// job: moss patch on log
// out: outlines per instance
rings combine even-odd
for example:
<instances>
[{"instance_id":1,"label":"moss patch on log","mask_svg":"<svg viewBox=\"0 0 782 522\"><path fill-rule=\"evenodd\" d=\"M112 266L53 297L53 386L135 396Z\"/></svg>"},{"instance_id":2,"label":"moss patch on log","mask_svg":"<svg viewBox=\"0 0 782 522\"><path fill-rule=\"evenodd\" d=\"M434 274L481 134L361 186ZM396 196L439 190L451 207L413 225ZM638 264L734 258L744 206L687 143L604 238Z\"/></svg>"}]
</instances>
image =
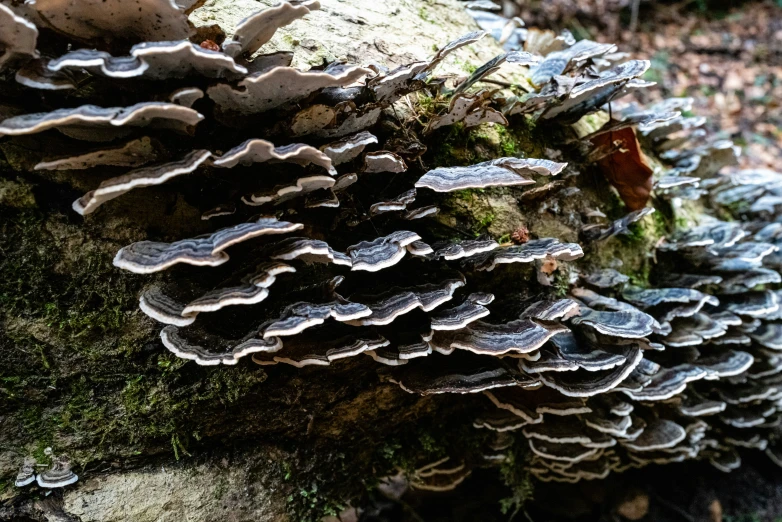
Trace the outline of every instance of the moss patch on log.
<instances>
[{"instance_id":1,"label":"moss patch on log","mask_svg":"<svg viewBox=\"0 0 782 522\"><path fill-rule=\"evenodd\" d=\"M0 263L0 300L3 352L7 360L0 368L0 392L4 396L3 409L12 421L5 423L6 440L22 443L16 449L41 456L46 446L65 451L81 463L158 451L169 443L176 454L184 452L188 441L199 438L198 414L205 405L232 404L265 379L265 372L256 368L183 369L187 362L159 349L153 322L135 310L141 282L113 268L111 258L118 245L91 236L84 228L58 213L46 214L34 209L21 209L0 206L0 248L5 253Z\"/></svg>"}]
</instances>

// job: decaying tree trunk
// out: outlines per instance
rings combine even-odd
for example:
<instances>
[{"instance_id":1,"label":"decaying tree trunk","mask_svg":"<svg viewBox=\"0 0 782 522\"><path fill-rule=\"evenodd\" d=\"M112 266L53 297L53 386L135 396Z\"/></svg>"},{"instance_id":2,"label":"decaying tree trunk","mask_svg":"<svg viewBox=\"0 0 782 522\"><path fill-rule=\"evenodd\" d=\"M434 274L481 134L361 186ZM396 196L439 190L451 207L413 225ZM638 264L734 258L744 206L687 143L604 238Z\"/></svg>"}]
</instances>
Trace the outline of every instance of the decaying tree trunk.
<instances>
[{"instance_id":1,"label":"decaying tree trunk","mask_svg":"<svg viewBox=\"0 0 782 522\"><path fill-rule=\"evenodd\" d=\"M651 85L640 79L650 63L635 59L616 65L613 45L572 41L572 34L530 33L526 41L540 53L504 52L495 38L518 38L518 22L503 23L486 39L458 0L334 0L283 2L273 12L290 18L252 58L266 38L241 21L272 1L224 0L118 3L108 26L85 6L44 0L33 5L2 0L0 26L20 36L1 43L0 150L0 496L0 519L91 521L240 520L321 520L354 505L379 506L378 480L398 475L382 487L393 498L393 486L445 491L491 467L492 492L470 491L479 504L517 509L529 494L529 472L542 480L590 479L669 458L644 452L674 448L731 470L739 459L734 447L759 447L759 434L700 444L709 425L690 418L680 402L665 402L695 379L718 380L746 373L753 355L721 348L717 359L686 350L655 357L694 329L698 343L729 333L774 349L778 296L749 290L758 284L780 282L776 272L759 268L777 229L722 223L664 243L679 225L698 225L704 208L696 185L736 159L733 145L712 140L696 149L667 153L668 171L651 151L688 143L696 118L685 118L686 99L612 116L599 109L617 97ZM120 162L83 170L84 150L73 143L123 137L148 124L151 129ZM694 290L708 271L734 273L743 263L759 269L707 294ZM501 386L542 390L538 405L478 392ZM327 335L302 342L296 334L329 320L320 332L359 326L342 345ZM595 437L578 440L575 469L559 464L576 443L556 431L564 425ZM728 307L690 327L684 323L722 292ZM699 274L678 278L682 288L662 283L677 270L677 248ZM723 204L742 203L729 181L719 180ZM304 230L301 244L255 238ZM725 423L741 424L749 414L740 397ZM725 237L722 262L699 248ZM775 441L771 413L752 419L770 431L763 444ZM367 129L360 146L333 141ZM621 384L628 398L612 403L603 396ZM570 340L542 354L542 346L558 333ZM181 30L191 41L150 44ZM474 323L496 297L491 323ZM774 355L756 345L755 357L770 366ZM754 188L762 175L746 175L737 184ZM37 48L26 44L36 25L42 28ZM645 292L653 264L658 264L656 287ZM553 440L566 446L550 451L533 443ZM334 159L352 146L359 152L341 163ZM516 438L501 432L535 423ZM463 288L458 301L427 316ZM154 166L126 172L142 157ZM614 436L622 442L616 452L603 451ZM564 367L577 378L550 377ZM400 299L371 300L387 291ZM265 176L289 181L265 186ZM22 57L25 67L2 68ZM424 363L404 364L437 351ZM779 197L769 192L770 213Z\"/></svg>"}]
</instances>

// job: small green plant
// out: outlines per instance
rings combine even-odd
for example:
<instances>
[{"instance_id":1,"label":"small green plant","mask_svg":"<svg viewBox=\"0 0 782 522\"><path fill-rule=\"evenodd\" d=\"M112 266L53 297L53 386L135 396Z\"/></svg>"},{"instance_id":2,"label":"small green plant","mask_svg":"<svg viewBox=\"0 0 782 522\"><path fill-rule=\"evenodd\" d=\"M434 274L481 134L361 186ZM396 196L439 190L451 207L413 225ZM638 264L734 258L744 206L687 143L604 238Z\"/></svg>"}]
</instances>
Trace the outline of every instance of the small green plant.
<instances>
[{"instance_id":1,"label":"small green plant","mask_svg":"<svg viewBox=\"0 0 782 522\"><path fill-rule=\"evenodd\" d=\"M553 286L556 297L562 298L566 296L569 291L570 287L570 277L569 270L563 267L554 274Z\"/></svg>"},{"instance_id":2,"label":"small green plant","mask_svg":"<svg viewBox=\"0 0 782 522\"><path fill-rule=\"evenodd\" d=\"M473 231L477 237L479 235L492 224L496 217L493 212L489 212L479 217L473 228Z\"/></svg>"}]
</instances>

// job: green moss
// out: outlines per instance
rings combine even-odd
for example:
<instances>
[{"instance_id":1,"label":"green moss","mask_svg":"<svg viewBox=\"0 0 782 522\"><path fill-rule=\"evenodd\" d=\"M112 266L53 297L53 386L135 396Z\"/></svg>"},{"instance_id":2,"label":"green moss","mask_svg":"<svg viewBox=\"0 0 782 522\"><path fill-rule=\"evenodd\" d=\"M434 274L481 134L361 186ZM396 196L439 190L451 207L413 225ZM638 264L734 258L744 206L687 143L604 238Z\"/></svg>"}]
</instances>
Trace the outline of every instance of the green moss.
<instances>
[{"instance_id":1,"label":"green moss","mask_svg":"<svg viewBox=\"0 0 782 522\"><path fill-rule=\"evenodd\" d=\"M230 491L230 486L226 477L221 475L218 479L218 482L214 491L214 500L219 501Z\"/></svg>"},{"instance_id":2,"label":"green moss","mask_svg":"<svg viewBox=\"0 0 782 522\"><path fill-rule=\"evenodd\" d=\"M500 125L485 124L467 129L462 122L436 130L429 141L430 149L425 159L427 164L445 166L467 165L496 158L509 156L522 157L544 157L544 147L550 136L540 136L533 132L535 127L531 120L522 117L513 119L512 124L507 127ZM418 121L424 126L433 115L441 113L447 108L446 101L419 94L415 110Z\"/></svg>"},{"instance_id":3,"label":"green moss","mask_svg":"<svg viewBox=\"0 0 782 522\"><path fill-rule=\"evenodd\" d=\"M499 148L503 155L507 157L512 156L517 156L520 152L519 142L513 134L508 131L506 127L498 125L496 128L497 133L500 138Z\"/></svg>"},{"instance_id":4,"label":"green moss","mask_svg":"<svg viewBox=\"0 0 782 522\"><path fill-rule=\"evenodd\" d=\"M304 522L319 522L325 516L337 516L353 500L357 500L360 495L366 493L365 489L348 491L345 487L345 481L335 480L335 477L355 477L356 471L352 466L358 463L346 458L345 454L337 451L329 456L328 468L329 472L300 473L292 466L286 463L281 468L281 479L288 483L287 507L292 520ZM338 490L337 485L342 486ZM355 482L348 479L348 482Z\"/></svg>"},{"instance_id":5,"label":"green moss","mask_svg":"<svg viewBox=\"0 0 782 522\"><path fill-rule=\"evenodd\" d=\"M140 281L117 271L111 264L111 253L116 247L102 250L100 240L84 241L83 231L57 215L46 216L35 211L0 209L0 248L5 254L0 261L0 306L3 331L1 342L8 357L0 369L0 392L19 430L18 438L28 441L28 450L38 454L47 446L60 444L55 450L66 450L80 461L96 460L106 456L131 455L168 442L175 456L185 455L189 441L198 439L205 424L198 413L229 406L265 380L265 372L253 367L196 369L169 353L156 351L146 356L140 348L155 337L154 329L136 310Z\"/></svg>"},{"instance_id":6,"label":"green moss","mask_svg":"<svg viewBox=\"0 0 782 522\"><path fill-rule=\"evenodd\" d=\"M619 259L621 263L620 271L630 277L633 284L644 287L649 286L649 279L655 265L654 252L657 244L662 238L671 234L675 229L675 219L658 211L629 226L629 233L610 238L590 246L585 258L595 267L613 266ZM620 202L616 207L607 206L609 217L621 215L625 212Z\"/></svg>"},{"instance_id":7,"label":"green moss","mask_svg":"<svg viewBox=\"0 0 782 522\"><path fill-rule=\"evenodd\" d=\"M382 469L390 473L396 470L403 470L408 473L412 473L423 462L430 460L434 461L442 457L447 450L443 434L435 434L423 427L408 435L398 435L386 441L378 449L374 457L376 464Z\"/></svg>"},{"instance_id":8,"label":"green moss","mask_svg":"<svg viewBox=\"0 0 782 522\"><path fill-rule=\"evenodd\" d=\"M650 216L652 220L652 232L655 237L659 238L671 233L675 225L674 224L672 219L666 217L661 211L657 211Z\"/></svg>"},{"instance_id":9,"label":"green moss","mask_svg":"<svg viewBox=\"0 0 782 522\"><path fill-rule=\"evenodd\" d=\"M483 125L467 130L461 123L437 131L428 143L432 146L424 159L425 166L462 166L503 157L545 157L544 144L540 137L531 134L525 118L513 119L513 125L506 127L498 125ZM439 202L443 211L438 219L451 230L461 231L465 235L491 234L495 238L505 237L506 242L513 230L522 225L528 225L531 220L536 222L536 234L543 234L548 221L557 221L535 212L527 219L524 215L526 207L533 206L517 202L518 190L504 188L492 188L484 190L465 190L442 196ZM561 235L549 236L540 237L562 237ZM572 228L565 233L572 234Z\"/></svg>"},{"instance_id":10,"label":"green moss","mask_svg":"<svg viewBox=\"0 0 782 522\"><path fill-rule=\"evenodd\" d=\"M656 244L659 239L670 233L673 229L674 224L667 219L661 212L656 211L641 220L628 226L629 233L619 236L620 240L630 244L638 245L644 243Z\"/></svg>"},{"instance_id":11,"label":"green moss","mask_svg":"<svg viewBox=\"0 0 782 522\"><path fill-rule=\"evenodd\" d=\"M465 138L464 135L466 132L462 123L458 123L443 129L436 131L438 145L430 150L428 154L430 157L430 164L441 166L452 166L469 164L474 158L474 153L466 148ZM424 103L421 105L422 111L429 109L424 98Z\"/></svg>"},{"instance_id":12,"label":"green moss","mask_svg":"<svg viewBox=\"0 0 782 522\"><path fill-rule=\"evenodd\" d=\"M20 144L12 140L5 140L0 143L0 161L6 165L11 169L15 171L19 171L32 170L34 163L31 159L30 152Z\"/></svg>"},{"instance_id":13,"label":"green moss","mask_svg":"<svg viewBox=\"0 0 782 522\"><path fill-rule=\"evenodd\" d=\"M473 227L473 231L476 236L479 235L489 227L495 219L496 215L492 212L488 212L483 214L476 216L476 221Z\"/></svg>"},{"instance_id":14,"label":"green moss","mask_svg":"<svg viewBox=\"0 0 782 522\"><path fill-rule=\"evenodd\" d=\"M533 498L534 488L532 480L528 470L529 466L529 456L527 452L518 441L511 447L506 458L501 467L501 473L504 483L510 488L511 492L510 496L500 500L501 511L505 514L512 513L511 519L513 519L517 513L523 509L524 505Z\"/></svg>"},{"instance_id":15,"label":"green moss","mask_svg":"<svg viewBox=\"0 0 782 522\"><path fill-rule=\"evenodd\" d=\"M425 93L425 91L417 92L417 98L419 113L421 113L428 116L431 115L435 108L435 98Z\"/></svg>"},{"instance_id":16,"label":"green moss","mask_svg":"<svg viewBox=\"0 0 782 522\"><path fill-rule=\"evenodd\" d=\"M95 250L78 250L65 253L50 235L41 233L46 225L41 215L30 210L6 216L3 224L4 246L8 255L0 265L3 276L0 282L0 303L6 313L33 320L40 320L71 340L80 338L90 333L103 333L121 328L123 319L122 310L129 308L135 299L134 284L126 277L118 276L114 273L109 254ZM65 276L51 272L63 263L67 263L69 273Z\"/></svg>"},{"instance_id":17,"label":"green moss","mask_svg":"<svg viewBox=\"0 0 782 522\"><path fill-rule=\"evenodd\" d=\"M627 275L630 277L630 281L633 285L645 288L650 286L649 281L651 273L652 266L648 263L643 263L640 268L634 271L630 271Z\"/></svg>"},{"instance_id":18,"label":"green moss","mask_svg":"<svg viewBox=\"0 0 782 522\"><path fill-rule=\"evenodd\" d=\"M308 488L300 488L297 495L293 494L288 497L288 502L294 502L298 496L299 503L304 505L310 513L315 513L303 517L302 522L312 521L315 522L326 516L337 516L341 511L345 509L345 505L322 495L318 490L318 484L314 483Z\"/></svg>"},{"instance_id":19,"label":"green moss","mask_svg":"<svg viewBox=\"0 0 782 522\"><path fill-rule=\"evenodd\" d=\"M453 63L466 73L472 75L479 67L478 65L468 62L468 61L455 58Z\"/></svg>"},{"instance_id":20,"label":"green moss","mask_svg":"<svg viewBox=\"0 0 782 522\"><path fill-rule=\"evenodd\" d=\"M448 194L441 204L448 209L448 215L452 218L457 217L462 220L464 226L459 228L465 233L477 236L487 232L497 218L497 213L492 205L493 199L492 194L483 189L468 189Z\"/></svg>"},{"instance_id":21,"label":"green moss","mask_svg":"<svg viewBox=\"0 0 782 522\"><path fill-rule=\"evenodd\" d=\"M637 223L635 223L628 226L628 233L619 236L620 240L632 245L633 244L639 244L644 242L646 232L645 228Z\"/></svg>"},{"instance_id":22,"label":"green moss","mask_svg":"<svg viewBox=\"0 0 782 522\"><path fill-rule=\"evenodd\" d=\"M29 184L20 181L0 180L0 205L15 208L31 208L35 207L35 199Z\"/></svg>"},{"instance_id":23,"label":"green moss","mask_svg":"<svg viewBox=\"0 0 782 522\"><path fill-rule=\"evenodd\" d=\"M471 201L477 196L484 194L485 190L483 189L466 189L464 190L456 191L452 193L454 197L467 202Z\"/></svg>"}]
</instances>

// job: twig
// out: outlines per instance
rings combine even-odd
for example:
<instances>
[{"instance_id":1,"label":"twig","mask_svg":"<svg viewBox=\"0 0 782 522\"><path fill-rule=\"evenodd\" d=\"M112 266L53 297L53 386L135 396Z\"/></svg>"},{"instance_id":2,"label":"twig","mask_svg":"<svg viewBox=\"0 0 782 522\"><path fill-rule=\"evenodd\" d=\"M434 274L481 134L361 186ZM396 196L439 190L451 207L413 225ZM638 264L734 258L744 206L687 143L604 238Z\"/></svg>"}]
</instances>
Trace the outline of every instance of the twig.
<instances>
[{"instance_id":1,"label":"twig","mask_svg":"<svg viewBox=\"0 0 782 522\"><path fill-rule=\"evenodd\" d=\"M633 0L631 7L631 18L630 23L629 30L631 34L635 35L638 25L639 12L640 4L640 0Z\"/></svg>"},{"instance_id":2,"label":"twig","mask_svg":"<svg viewBox=\"0 0 782 522\"><path fill-rule=\"evenodd\" d=\"M484 83L488 83L498 85L502 87L508 88L512 88L515 84L510 83L496 80L486 79L482 79L484 80L480 80Z\"/></svg>"}]
</instances>

